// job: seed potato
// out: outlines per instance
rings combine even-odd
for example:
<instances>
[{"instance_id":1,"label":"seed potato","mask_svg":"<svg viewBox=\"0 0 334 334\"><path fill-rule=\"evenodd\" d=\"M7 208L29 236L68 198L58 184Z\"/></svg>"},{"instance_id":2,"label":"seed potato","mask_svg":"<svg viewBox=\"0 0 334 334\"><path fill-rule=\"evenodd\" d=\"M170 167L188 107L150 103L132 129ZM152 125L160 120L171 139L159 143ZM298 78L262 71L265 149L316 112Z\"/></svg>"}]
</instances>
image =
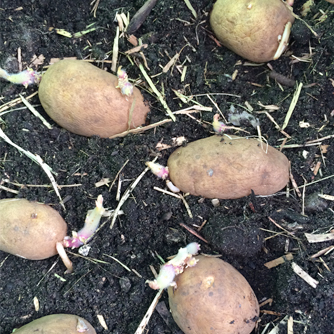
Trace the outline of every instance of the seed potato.
<instances>
[{"instance_id":1,"label":"seed potato","mask_svg":"<svg viewBox=\"0 0 334 334\"><path fill-rule=\"evenodd\" d=\"M211 26L215 34L222 43L225 46L244 58L256 62L267 62L273 59L279 45L279 36L282 37L285 27L288 22L294 23L294 17L284 2L280 0L218 0L214 5L210 18Z\"/></svg>"},{"instance_id":2,"label":"seed potato","mask_svg":"<svg viewBox=\"0 0 334 334\"><path fill-rule=\"evenodd\" d=\"M184 192L190 194L207 198L234 199L249 195L252 189L256 195L270 195L282 189L287 183L289 179L289 162L285 155L272 147L262 143L263 147L257 139L250 139L234 136L225 136L214 136L192 142L185 147L181 147L172 153L168 160L169 176L174 185Z\"/></svg>"},{"instance_id":3,"label":"seed potato","mask_svg":"<svg viewBox=\"0 0 334 334\"><path fill-rule=\"evenodd\" d=\"M75 315L65 314L54 314L56 315L51 315L40 318L31 322L17 330L15 330L15 334L34 334L38 333L55 334L76 334L80 333L91 334L96 334L96 332L88 321ZM80 331L77 331L79 322Z\"/></svg>"},{"instance_id":4,"label":"seed potato","mask_svg":"<svg viewBox=\"0 0 334 334\"><path fill-rule=\"evenodd\" d=\"M185 334L248 334L252 332L259 315L259 307L257 299L252 289L246 280L234 267L220 259L216 258L201 256L195 256L199 261L194 267L186 268L183 273L177 276L175 280L177 287L175 290L171 286L168 290L169 300L169 304L173 318L178 325Z\"/></svg>"},{"instance_id":5,"label":"seed potato","mask_svg":"<svg viewBox=\"0 0 334 334\"><path fill-rule=\"evenodd\" d=\"M36 202L30 202L25 199L2 199L0 202L0 250L25 258L32 260L39 260L51 257L57 254L56 246L56 242L63 240L67 232L67 225L63 219L57 211L47 205Z\"/></svg>"},{"instance_id":6,"label":"seed potato","mask_svg":"<svg viewBox=\"0 0 334 334\"><path fill-rule=\"evenodd\" d=\"M87 136L97 135L104 138L126 131L128 128L130 110L134 101L134 107L131 118L130 128L135 128L145 123L146 116L150 108L144 103L142 93L135 87L131 96L122 95L121 90L117 88L118 80L116 76L84 61L78 60L61 60L50 67L42 77L38 92L41 103L47 114L58 124L69 131L80 135Z\"/></svg>"}]
</instances>

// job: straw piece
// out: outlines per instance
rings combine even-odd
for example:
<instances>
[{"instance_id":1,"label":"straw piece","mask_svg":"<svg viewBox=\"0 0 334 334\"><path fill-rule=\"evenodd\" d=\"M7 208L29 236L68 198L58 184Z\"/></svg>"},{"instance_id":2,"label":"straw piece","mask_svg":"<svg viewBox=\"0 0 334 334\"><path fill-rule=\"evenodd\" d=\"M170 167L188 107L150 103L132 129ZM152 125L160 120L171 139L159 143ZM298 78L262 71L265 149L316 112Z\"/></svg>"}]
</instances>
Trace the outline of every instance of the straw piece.
<instances>
[{"instance_id":1,"label":"straw piece","mask_svg":"<svg viewBox=\"0 0 334 334\"><path fill-rule=\"evenodd\" d=\"M295 107L298 101L303 84L304 83L299 83L299 84L292 99L289 109L287 113L283 124L281 130L284 130L287 126L291 117Z\"/></svg>"},{"instance_id":2,"label":"straw piece","mask_svg":"<svg viewBox=\"0 0 334 334\"><path fill-rule=\"evenodd\" d=\"M139 64L139 68L151 88L156 95L163 106L166 110L168 114L173 121L176 121L176 117L175 117L161 94L157 89L153 83L151 79L146 72L142 64Z\"/></svg>"},{"instance_id":3,"label":"straw piece","mask_svg":"<svg viewBox=\"0 0 334 334\"><path fill-rule=\"evenodd\" d=\"M314 279L299 266L294 262L292 262L292 267L293 271L307 283L311 286L311 287L316 288L319 282L320 281L318 281Z\"/></svg>"},{"instance_id":4,"label":"straw piece","mask_svg":"<svg viewBox=\"0 0 334 334\"><path fill-rule=\"evenodd\" d=\"M25 105L35 116L39 118L42 122L48 129L52 129L52 127L50 123L46 121L44 117L26 100L20 93L19 95L22 101Z\"/></svg>"}]
</instances>

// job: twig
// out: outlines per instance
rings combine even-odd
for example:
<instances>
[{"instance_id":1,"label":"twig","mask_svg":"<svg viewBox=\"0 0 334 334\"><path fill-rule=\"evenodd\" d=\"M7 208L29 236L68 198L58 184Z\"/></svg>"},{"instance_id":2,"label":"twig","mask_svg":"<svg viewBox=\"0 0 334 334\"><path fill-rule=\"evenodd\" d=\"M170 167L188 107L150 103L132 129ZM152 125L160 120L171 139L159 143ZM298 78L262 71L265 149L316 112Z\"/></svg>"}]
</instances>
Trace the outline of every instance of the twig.
<instances>
[{"instance_id":1,"label":"twig","mask_svg":"<svg viewBox=\"0 0 334 334\"><path fill-rule=\"evenodd\" d=\"M293 112L296 105L298 101L303 84L304 83L299 83L299 84L296 91L295 92L293 97L289 108L287 113L283 124L281 130L284 130L288 124Z\"/></svg>"},{"instance_id":2,"label":"twig","mask_svg":"<svg viewBox=\"0 0 334 334\"><path fill-rule=\"evenodd\" d=\"M120 261L114 257L108 254L102 254L105 256L109 257L118 263L124 268L128 271L131 272L131 270L124 264Z\"/></svg>"},{"instance_id":3,"label":"twig","mask_svg":"<svg viewBox=\"0 0 334 334\"><path fill-rule=\"evenodd\" d=\"M287 324L287 334L291 334L295 333L293 331L293 318L291 315L288 319Z\"/></svg>"},{"instance_id":4,"label":"twig","mask_svg":"<svg viewBox=\"0 0 334 334\"><path fill-rule=\"evenodd\" d=\"M173 112L173 114L186 114L196 112L205 111L212 112L212 107L208 107L196 105L181 109Z\"/></svg>"},{"instance_id":5,"label":"twig","mask_svg":"<svg viewBox=\"0 0 334 334\"><path fill-rule=\"evenodd\" d=\"M5 191L10 192L15 194L19 194L19 191L14 190L4 186L0 185L0 189L5 190Z\"/></svg>"},{"instance_id":6,"label":"twig","mask_svg":"<svg viewBox=\"0 0 334 334\"><path fill-rule=\"evenodd\" d=\"M334 175L329 175L331 176L328 176L318 180L310 182L310 183L300 186L297 188L301 188L305 186L305 187L308 186L312 185L319 182L329 179L334 177Z\"/></svg>"},{"instance_id":7,"label":"twig","mask_svg":"<svg viewBox=\"0 0 334 334\"><path fill-rule=\"evenodd\" d=\"M129 159L127 160L126 161L120 169L116 175L112 183L109 188L109 192L115 183L117 179L121 172L129 161Z\"/></svg>"},{"instance_id":8,"label":"twig","mask_svg":"<svg viewBox=\"0 0 334 334\"><path fill-rule=\"evenodd\" d=\"M186 208L188 214L190 218L193 218L193 216L191 212L190 208L183 195L180 194L179 196L183 203Z\"/></svg>"},{"instance_id":9,"label":"twig","mask_svg":"<svg viewBox=\"0 0 334 334\"><path fill-rule=\"evenodd\" d=\"M326 248L321 250L314 254L310 257L312 259L320 256L324 254L326 255L334 249L334 248L333 244L332 246L326 247Z\"/></svg>"},{"instance_id":10,"label":"twig","mask_svg":"<svg viewBox=\"0 0 334 334\"><path fill-rule=\"evenodd\" d=\"M154 310L162 294L163 290L164 289L160 289L156 295L146 313L138 327L135 333L136 334L142 334L151 317Z\"/></svg>"},{"instance_id":11,"label":"twig","mask_svg":"<svg viewBox=\"0 0 334 334\"><path fill-rule=\"evenodd\" d=\"M264 266L265 266L269 269L270 269L286 262L286 261L290 261L294 258L293 257L292 253L288 253L288 254L282 256L271 261L265 263Z\"/></svg>"},{"instance_id":12,"label":"twig","mask_svg":"<svg viewBox=\"0 0 334 334\"><path fill-rule=\"evenodd\" d=\"M294 262L292 262L292 268L295 273L299 276L307 283L311 286L311 287L316 288L319 282L318 281L314 279L299 266Z\"/></svg>"},{"instance_id":13,"label":"twig","mask_svg":"<svg viewBox=\"0 0 334 334\"><path fill-rule=\"evenodd\" d=\"M302 186L298 187L298 186L292 174L291 169L289 175L289 176L293 187L296 192L299 198L300 197L302 196L300 191L299 189L300 187L304 187L304 189L306 185L305 184Z\"/></svg>"},{"instance_id":14,"label":"twig","mask_svg":"<svg viewBox=\"0 0 334 334\"><path fill-rule=\"evenodd\" d=\"M160 188L155 186L154 188L153 186L153 189L158 191L169 195L177 198L180 199L180 196L179 195L166 190Z\"/></svg>"},{"instance_id":15,"label":"twig","mask_svg":"<svg viewBox=\"0 0 334 334\"><path fill-rule=\"evenodd\" d=\"M306 144L318 143L319 141L320 143L324 140L329 139L334 137L334 135L328 135L328 136L316 139L316 140L307 141Z\"/></svg>"},{"instance_id":16,"label":"twig","mask_svg":"<svg viewBox=\"0 0 334 334\"><path fill-rule=\"evenodd\" d=\"M151 129L164 124L173 121L169 119L165 119L163 120L158 122L147 126L137 128L130 130L125 131L121 133L110 136L109 139L111 139L119 137L123 137L129 134L137 134Z\"/></svg>"},{"instance_id":17,"label":"twig","mask_svg":"<svg viewBox=\"0 0 334 334\"><path fill-rule=\"evenodd\" d=\"M302 211L301 213L304 217L305 213L305 197L306 187L307 181L303 176L304 182L302 196Z\"/></svg>"},{"instance_id":18,"label":"twig","mask_svg":"<svg viewBox=\"0 0 334 334\"><path fill-rule=\"evenodd\" d=\"M11 141L3 131L0 127L0 137L9 144L16 148L19 151L24 154L33 161L38 164L39 164L38 160L34 154L30 152L25 150L16 144ZM53 169L46 164L45 163L45 167L51 172L56 175L58 174L52 170Z\"/></svg>"},{"instance_id":19,"label":"twig","mask_svg":"<svg viewBox=\"0 0 334 334\"><path fill-rule=\"evenodd\" d=\"M184 198L181 194L176 194L172 192L162 189L158 187L154 187L154 190L156 190L160 192L164 193L177 198L182 200L185 207L190 218L193 218L193 216L191 212L190 208L188 204Z\"/></svg>"},{"instance_id":20,"label":"twig","mask_svg":"<svg viewBox=\"0 0 334 334\"><path fill-rule=\"evenodd\" d=\"M50 123L46 121L44 117L26 100L20 93L19 95L22 101L25 105L36 117L40 119L45 126L49 129L52 129L52 127Z\"/></svg>"},{"instance_id":21,"label":"twig","mask_svg":"<svg viewBox=\"0 0 334 334\"><path fill-rule=\"evenodd\" d=\"M305 237L306 237L309 243L314 243L323 242L327 241L332 240L334 239L334 233L316 234L305 233Z\"/></svg>"},{"instance_id":22,"label":"twig","mask_svg":"<svg viewBox=\"0 0 334 334\"><path fill-rule=\"evenodd\" d=\"M299 238L295 237L296 236L292 235L294 234L285 229L281 226L274 220L270 217L267 218L275 225L289 235L293 238L297 240L299 240Z\"/></svg>"},{"instance_id":23,"label":"twig","mask_svg":"<svg viewBox=\"0 0 334 334\"><path fill-rule=\"evenodd\" d=\"M0 107L0 117L3 113L2 112L18 104L22 103L22 99L21 98L17 98L15 99L10 101L4 104ZM26 98L27 101L33 97L38 94L38 91L35 92Z\"/></svg>"},{"instance_id":24,"label":"twig","mask_svg":"<svg viewBox=\"0 0 334 334\"><path fill-rule=\"evenodd\" d=\"M116 28L116 33L113 46L112 62L112 66L111 68L113 72L116 72L117 63L118 53L118 49L119 31L119 27Z\"/></svg>"},{"instance_id":25,"label":"twig","mask_svg":"<svg viewBox=\"0 0 334 334\"><path fill-rule=\"evenodd\" d=\"M65 212L66 210L63 201L58 189L58 186L52 174L51 175L50 167L45 163L44 162L39 155L36 154L35 156L37 161L40 165L44 171L47 175L50 180L55 192L60 200L60 202Z\"/></svg>"},{"instance_id":26,"label":"twig","mask_svg":"<svg viewBox=\"0 0 334 334\"><path fill-rule=\"evenodd\" d=\"M151 169L148 167L147 166L144 170L137 178L127 189L120 200L115 210L114 211L114 215L111 222L110 227L110 229L112 229L115 223L118 213L122 206L129 197L132 192L137 185L145 174L147 174L145 173ZM157 159L157 156L153 161L154 163Z\"/></svg>"},{"instance_id":27,"label":"twig","mask_svg":"<svg viewBox=\"0 0 334 334\"><path fill-rule=\"evenodd\" d=\"M225 117L219 107L217 103L211 98L209 94L207 94L207 96L217 109L219 112L225 123L227 123L227 121Z\"/></svg>"},{"instance_id":28,"label":"twig","mask_svg":"<svg viewBox=\"0 0 334 334\"><path fill-rule=\"evenodd\" d=\"M182 223L180 223L180 226L184 227L187 230L192 234L194 235L201 240L206 243L207 243L209 242L194 230L188 226Z\"/></svg>"},{"instance_id":29,"label":"twig","mask_svg":"<svg viewBox=\"0 0 334 334\"><path fill-rule=\"evenodd\" d=\"M290 138L292 137L285 132L286 131L281 130L280 126L277 123L273 117L266 111L264 113L266 114L269 119L274 125L277 130L279 130L282 134L288 138Z\"/></svg>"},{"instance_id":30,"label":"twig","mask_svg":"<svg viewBox=\"0 0 334 334\"><path fill-rule=\"evenodd\" d=\"M46 185L41 185L29 184L25 184L14 182L12 182L8 179L2 179L2 181L3 181L10 184L20 187L28 187L45 188L49 188L53 186L48 184ZM82 184L74 184L70 185L58 185L56 186L60 189L64 188L77 187L82 186Z\"/></svg>"},{"instance_id":31,"label":"twig","mask_svg":"<svg viewBox=\"0 0 334 334\"><path fill-rule=\"evenodd\" d=\"M91 11L91 13L93 13L94 18L96 17L96 13L100 0L94 0L89 4L92 5L93 5L93 7Z\"/></svg>"},{"instance_id":32,"label":"twig","mask_svg":"<svg viewBox=\"0 0 334 334\"><path fill-rule=\"evenodd\" d=\"M197 14L190 2L189 0L184 0L185 3L188 8L191 12L195 19L197 19Z\"/></svg>"},{"instance_id":33,"label":"twig","mask_svg":"<svg viewBox=\"0 0 334 334\"><path fill-rule=\"evenodd\" d=\"M168 114L173 121L176 121L176 119L160 92L157 89L153 83L151 79L146 72L146 71L141 63L139 65L139 69L140 69L143 75L151 88L158 98L160 102L166 110Z\"/></svg>"},{"instance_id":34,"label":"twig","mask_svg":"<svg viewBox=\"0 0 334 334\"><path fill-rule=\"evenodd\" d=\"M322 194L318 194L318 197L320 197L327 200L334 201L334 196L332 195Z\"/></svg>"}]
</instances>

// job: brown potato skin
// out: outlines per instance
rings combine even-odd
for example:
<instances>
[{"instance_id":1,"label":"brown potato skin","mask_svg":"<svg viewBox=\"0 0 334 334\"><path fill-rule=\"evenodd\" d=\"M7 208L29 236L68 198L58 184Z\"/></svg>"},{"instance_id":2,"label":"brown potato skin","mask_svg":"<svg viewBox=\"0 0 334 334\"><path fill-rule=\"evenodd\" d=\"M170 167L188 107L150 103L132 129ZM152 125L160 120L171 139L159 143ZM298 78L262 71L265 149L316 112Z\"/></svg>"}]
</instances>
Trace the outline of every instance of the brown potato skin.
<instances>
[{"instance_id":1,"label":"brown potato skin","mask_svg":"<svg viewBox=\"0 0 334 334\"><path fill-rule=\"evenodd\" d=\"M285 24L289 22L294 23L294 17L291 12L281 0L217 0L211 13L210 22L212 28L215 34L222 43L225 46L244 58L256 62L267 62L273 59L279 44L278 40L278 36L283 34ZM247 8L251 3L251 9Z\"/></svg>"},{"instance_id":2,"label":"brown potato skin","mask_svg":"<svg viewBox=\"0 0 334 334\"><path fill-rule=\"evenodd\" d=\"M184 192L190 194L207 198L233 199L243 197L249 195L252 189L256 195L270 195L282 189L287 183L289 179L289 162L285 155L263 142L263 150L259 141L230 135L214 136L192 142L185 147L181 147L172 153L168 160L169 176L174 185ZM267 148L268 152L264 152Z\"/></svg>"},{"instance_id":3,"label":"brown potato skin","mask_svg":"<svg viewBox=\"0 0 334 334\"><path fill-rule=\"evenodd\" d=\"M122 94L120 89L116 88L118 81L116 76L84 61L78 60L61 60L50 67L42 77L38 92L41 104L49 116L58 124L69 131L80 135L87 136L97 135L104 138L126 131L128 127L129 114L132 104L135 98L135 105L132 116L131 124L130 128L135 128L145 123L147 113L149 112L149 107L144 104L143 97L140 91L135 86L132 96L128 97Z\"/></svg>"},{"instance_id":4,"label":"brown potato skin","mask_svg":"<svg viewBox=\"0 0 334 334\"><path fill-rule=\"evenodd\" d=\"M53 315L45 316L35 320L15 331L15 333L22 334L34 334L38 333L55 334L78 334L78 331L76 330L79 316L74 315L66 314L57 314ZM83 333L87 334L96 334L96 332L89 322L82 318L88 328L89 329Z\"/></svg>"},{"instance_id":5,"label":"brown potato skin","mask_svg":"<svg viewBox=\"0 0 334 334\"><path fill-rule=\"evenodd\" d=\"M30 202L25 199L2 199L0 202L0 250L31 260L39 260L48 258L57 254L56 246L56 242L63 240L67 232L67 224L57 211L47 205L36 202Z\"/></svg>"},{"instance_id":6,"label":"brown potato skin","mask_svg":"<svg viewBox=\"0 0 334 334\"><path fill-rule=\"evenodd\" d=\"M259 307L257 299L252 289L246 280L234 267L220 259L202 256L195 256L199 261L194 267L186 268L184 272L176 277L175 281L178 287L173 291L173 287L168 288L169 302L171 312L175 321L185 334L248 334L252 332L259 315Z\"/></svg>"}]
</instances>

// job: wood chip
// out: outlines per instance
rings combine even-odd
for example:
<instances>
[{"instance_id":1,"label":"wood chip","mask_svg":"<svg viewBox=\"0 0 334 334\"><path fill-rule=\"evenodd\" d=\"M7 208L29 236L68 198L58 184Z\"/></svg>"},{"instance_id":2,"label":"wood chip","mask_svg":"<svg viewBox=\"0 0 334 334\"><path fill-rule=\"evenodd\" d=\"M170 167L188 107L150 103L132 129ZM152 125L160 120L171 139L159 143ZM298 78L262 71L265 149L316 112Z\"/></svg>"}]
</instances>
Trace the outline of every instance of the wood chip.
<instances>
[{"instance_id":1,"label":"wood chip","mask_svg":"<svg viewBox=\"0 0 334 334\"><path fill-rule=\"evenodd\" d=\"M310 257L311 259L316 258L324 254L326 255L334 249L334 246L328 246L330 247L326 247L326 248L321 250L314 254Z\"/></svg>"},{"instance_id":2,"label":"wood chip","mask_svg":"<svg viewBox=\"0 0 334 334\"><path fill-rule=\"evenodd\" d=\"M38 312L40 308L39 301L37 297L35 296L33 300L35 311Z\"/></svg>"},{"instance_id":3,"label":"wood chip","mask_svg":"<svg viewBox=\"0 0 334 334\"><path fill-rule=\"evenodd\" d=\"M293 318L294 317L290 316L287 323L287 334L293 334Z\"/></svg>"},{"instance_id":4,"label":"wood chip","mask_svg":"<svg viewBox=\"0 0 334 334\"><path fill-rule=\"evenodd\" d=\"M264 265L269 269L270 269L286 262L286 261L290 261L294 258L293 257L292 253L288 253L288 254L282 256L266 263Z\"/></svg>"},{"instance_id":5,"label":"wood chip","mask_svg":"<svg viewBox=\"0 0 334 334\"><path fill-rule=\"evenodd\" d=\"M334 240L334 233L320 234L313 234L305 233L305 237L306 237L309 243L314 243L323 242L327 241Z\"/></svg>"},{"instance_id":6,"label":"wood chip","mask_svg":"<svg viewBox=\"0 0 334 334\"><path fill-rule=\"evenodd\" d=\"M292 267L293 271L307 283L311 286L311 287L316 288L319 283L320 282L314 279L298 265L294 262L292 262Z\"/></svg>"},{"instance_id":7,"label":"wood chip","mask_svg":"<svg viewBox=\"0 0 334 334\"><path fill-rule=\"evenodd\" d=\"M334 201L334 197L333 195L323 194L318 194L318 196L322 198L327 200Z\"/></svg>"},{"instance_id":8,"label":"wood chip","mask_svg":"<svg viewBox=\"0 0 334 334\"><path fill-rule=\"evenodd\" d=\"M107 330L108 330L108 327L104 319L103 315L97 315L97 317L99 321L99 322L104 329Z\"/></svg>"}]
</instances>

